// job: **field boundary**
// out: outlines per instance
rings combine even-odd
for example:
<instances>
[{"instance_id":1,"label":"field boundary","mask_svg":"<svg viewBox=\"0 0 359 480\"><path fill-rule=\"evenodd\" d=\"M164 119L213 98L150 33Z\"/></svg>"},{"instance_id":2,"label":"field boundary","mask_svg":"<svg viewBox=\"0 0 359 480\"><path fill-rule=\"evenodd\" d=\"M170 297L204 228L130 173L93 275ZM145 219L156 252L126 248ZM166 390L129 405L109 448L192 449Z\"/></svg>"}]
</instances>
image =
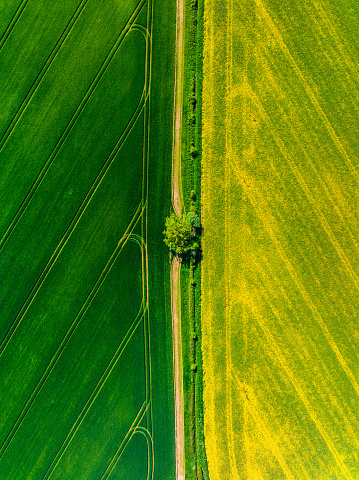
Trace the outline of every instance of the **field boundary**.
<instances>
[{"instance_id":1,"label":"field boundary","mask_svg":"<svg viewBox=\"0 0 359 480\"><path fill-rule=\"evenodd\" d=\"M202 256L201 249L197 254L182 271L182 327L184 375L185 441L186 471L186 480L208 480L208 470L205 447L203 413L203 373L201 349L202 343L201 318L201 262ZM183 148L182 165L183 187L184 197L191 211L196 213L201 219L202 213L201 159L202 155L202 100L203 78L203 18L204 0L185 0L186 15L185 30L185 72L183 106ZM200 227L199 234L203 233Z\"/></svg>"}]
</instances>

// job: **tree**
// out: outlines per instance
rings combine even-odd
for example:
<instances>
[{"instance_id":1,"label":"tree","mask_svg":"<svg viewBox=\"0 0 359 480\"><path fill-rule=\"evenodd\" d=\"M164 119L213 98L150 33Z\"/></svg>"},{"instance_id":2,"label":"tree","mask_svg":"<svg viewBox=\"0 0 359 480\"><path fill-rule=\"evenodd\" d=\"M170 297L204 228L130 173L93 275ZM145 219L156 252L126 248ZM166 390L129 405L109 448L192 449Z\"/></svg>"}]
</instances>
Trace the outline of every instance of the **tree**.
<instances>
[{"instance_id":1,"label":"tree","mask_svg":"<svg viewBox=\"0 0 359 480\"><path fill-rule=\"evenodd\" d=\"M173 213L168 218L167 216L165 223L166 229L163 233L165 237L164 240L165 244L173 251L178 254L184 254L192 250L195 250L199 248L199 245L197 241L196 235L193 234L193 230L192 225L190 219L185 216L181 217Z\"/></svg>"},{"instance_id":2,"label":"tree","mask_svg":"<svg viewBox=\"0 0 359 480\"><path fill-rule=\"evenodd\" d=\"M201 221L199 216L196 212L196 209L195 211L191 211L187 214L187 218L188 218L193 228L200 228L201 226Z\"/></svg>"}]
</instances>

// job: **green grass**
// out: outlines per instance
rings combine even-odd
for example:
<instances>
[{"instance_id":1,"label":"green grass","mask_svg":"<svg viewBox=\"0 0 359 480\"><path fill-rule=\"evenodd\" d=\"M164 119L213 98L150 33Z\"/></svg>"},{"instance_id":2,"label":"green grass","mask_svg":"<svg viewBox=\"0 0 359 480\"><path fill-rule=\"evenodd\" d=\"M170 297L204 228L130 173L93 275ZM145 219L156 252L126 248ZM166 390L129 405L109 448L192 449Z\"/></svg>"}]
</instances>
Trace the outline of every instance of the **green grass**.
<instances>
[{"instance_id":1,"label":"green grass","mask_svg":"<svg viewBox=\"0 0 359 480\"><path fill-rule=\"evenodd\" d=\"M166 184L166 157L172 124L158 125L164 104L171 106L173 93L166 80L171 77L172 59L169 52L164 65L159 43L164 37L172 42L170 9L166 21L162 15L162 7L154 6L155 15L153 68L158 82L152 92L150 117L148 96L150 51L143 34L143 27L151 29L151 1L108 2L100 7L94 2L54 2L45 9L42 1L38 0L24 7L9 35L0 46L0 92L0 202L2 214L0 221L1 316L0 325L0 381L2 393L0 401L0 477L29 480L42 478L95 479L114 475L125 479L153 468L152 436L156 447L155 478L163 478L163 467L167 473L174 468L173 393L169 354L171 329L163 310L163 293L158 283L167 265L161 256L162 268L152 263L147 271L147 251L137 242L141 237L146 241L148 221L150 241L157 245L163 240L158 234L165 212L156 190ZM8 1L2 20L10 22L18 4ZM141 28L129 30L129 18ZM167 349L163 349L163 333L168 336ZM163 354L167 381L163 383ZM164 80L160 78L161 68L168 73ZM151 157L148 157L148 141L151 145ZM148 299L148 277L151 282Z\"/></svg>"},{"instance_id":2,"label":"green grass","mask_svg":"<svg viewBox=\"0 0 359 480\"><path fill-rule=\"evenodd\" d=\"M189 311L190 297L193 293L189 290L190 272L186 269L182 269L182 311L183 319L182 323L184 362L185 418L186 454L186 479L196 479L196 465L198 464L203 472L204 478L208 479L208 471L204 443L203 420L203 402L202 398L203 379L201 349L201 269L199 264L196 268L194 273L196 285L195 290L195 319ZM185 208L188 213L190 209L191 191L195 191L198 214L201 215L201 164L202 142L202 83L203 35L203 14L204 2L199 0L195 8L193 0L186 0L186 51L183 117L184 121L182 174L183 178L183 189L185 200ZM198 337L195 343L195 360L191 350L191 335L194 329ZM195 158L189 153L192 142L199 153ZM197 364L197 370L194 376L191 371L191 363ZM197 100L194 108L190 102L193 97ZM195 454L193 450L193 436L195 432ZM195 411L193 411L193 394L195 398ZM191 382L195 376L195 385Z\"/></svg>"}]
</instances>

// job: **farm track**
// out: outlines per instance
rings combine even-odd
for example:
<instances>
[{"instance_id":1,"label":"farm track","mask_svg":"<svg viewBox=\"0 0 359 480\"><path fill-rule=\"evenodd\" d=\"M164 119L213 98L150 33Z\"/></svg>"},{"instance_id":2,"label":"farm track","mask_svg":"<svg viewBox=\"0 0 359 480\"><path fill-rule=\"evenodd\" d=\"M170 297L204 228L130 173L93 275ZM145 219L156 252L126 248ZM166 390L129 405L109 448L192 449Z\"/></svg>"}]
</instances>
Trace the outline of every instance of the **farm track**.
<instances>
[{"instance_id":1,"label":"farm track","mask_svg":"<svg viewBox=\"0 0 359 480\"><path fill-rule=\"evenodd\" d=\"M184 78L184 7L183 0L177 0L176 27L175 79L174 96L173 127L172 165L172 203L175 213L180 216L184 213L184 205L182 185L181 159L182 153L182 122L183 100Z\"/></svg>"},{"instance_id":2,"label":"farm track","mask_svg":"<svg viewBox=\"0 0 359 480\"><path fill-rule=\"evenodd\" d=\"M175 438L176 460L176 480L185 480L185 446L184 423L184 405L183 372L182 340L181 329L181 306L180 279L181 265L178 258L173 258L171 268L170 278L173 354L175 410ZM176 17L176 37L175 70L174 102L173 113L173 134L171 188L172 194L172 205L176 214L180 216L184 213L184 206L182 184L181 164L183 92L184 86L184 4L183 0L177 0Z\"/></svg>"},{"instance_id":3,"label":"farm track","mask_svg":"<svg viewBox=\"0 0 359 480\"><path fill-rule=\"evenodd\" d=\"M182 345L181 322L181 287L180 282L181 266L179 258L173 258L171 268L171 304L172 324L173 358L174 380L175 414L175 428L176 450L176 480L184 480L185 476L184 429L184 401L183 378L183 362Z\"/></svg>"},{"instance_id":4,"label":"farm track","mask_svg":"<svg viewBox=\"0 0 359 480\"><path fill-rule=\"evenodd\" d=\"M29 0L22 0L14 14L12 19L3 34L0 39L0 51L2 49L20 17L27 4Z\"/></svg>"},{"instance_id":5,"label":"farm track","mask_svg":"<svg viewBox=\"0 0 359 480\"><path fill-rule=\"evenodd\" d=\"M109 53L106 57L99 70L71 118L38 175L29 191L26 195L13 219L10 223L0 239L0 252L22 216L53 162L76 122L85 106L92 95L95 89L127 35L130 31L132 26L135 22L137 16L142 7L147 0L141 0L122 31Z\"/></svg>"}]
</instances>

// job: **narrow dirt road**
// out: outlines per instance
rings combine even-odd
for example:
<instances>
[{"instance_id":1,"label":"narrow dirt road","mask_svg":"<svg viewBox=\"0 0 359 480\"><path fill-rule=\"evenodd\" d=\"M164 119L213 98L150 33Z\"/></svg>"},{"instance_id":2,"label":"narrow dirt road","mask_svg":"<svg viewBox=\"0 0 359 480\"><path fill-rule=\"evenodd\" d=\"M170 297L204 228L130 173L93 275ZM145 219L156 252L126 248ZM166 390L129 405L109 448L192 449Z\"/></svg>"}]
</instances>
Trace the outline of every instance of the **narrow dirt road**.
<instances>
[{"instance_id":1,"label":"narrow dirt road","mask_svg":"<svg viewBox=\"0 0 359 480\"><path fill-rule=\"evenodd\" d=\"M181 264L178 258L174 258L171 267L171 303L172 325L173 355L174 388L175 404L175 434L176 456L176 480L185 480L184 423L183 367L182 348L181 321L181 303L180 274ZM173 125L172 168L171 191L172 189L172 203L175 213L180 216L184 213L184 206L182 186L181 163L182 118L184 74L184 0L177 0L176 23L175 79L174 94Z\"/></svg>"},{"instance_id":2,"label":"narrow dirt road","mask_svg":"<svg viewBox=\"0 0 359 480\"><path fill-rule=\"evenodd\" d=\"M175 77L174 94L173 125L172 165L172 203L174 210L177 215L181 216L184 210L184 206L182 186L181 164L182 144L181 140L182 136L182 121L184 73L184 0L177 0L176 27Z\"/></svg>"},{"instance_id":3,"label":"narrow dirt road","mask_svg":"<svg viewBox=\"0 0 359 480\"><path fill-rule=\"evenodd\" d=\"M183 381L182 337L181 332L181 301L180 278L180 269L181 265L179 259L174 258L171 267L171 299L172 321L173 357L174 379L175 413L175 431L176 453L176 480L185 480L185 465L184 442L184 404Z\"/></svg>"}]
</instances>

